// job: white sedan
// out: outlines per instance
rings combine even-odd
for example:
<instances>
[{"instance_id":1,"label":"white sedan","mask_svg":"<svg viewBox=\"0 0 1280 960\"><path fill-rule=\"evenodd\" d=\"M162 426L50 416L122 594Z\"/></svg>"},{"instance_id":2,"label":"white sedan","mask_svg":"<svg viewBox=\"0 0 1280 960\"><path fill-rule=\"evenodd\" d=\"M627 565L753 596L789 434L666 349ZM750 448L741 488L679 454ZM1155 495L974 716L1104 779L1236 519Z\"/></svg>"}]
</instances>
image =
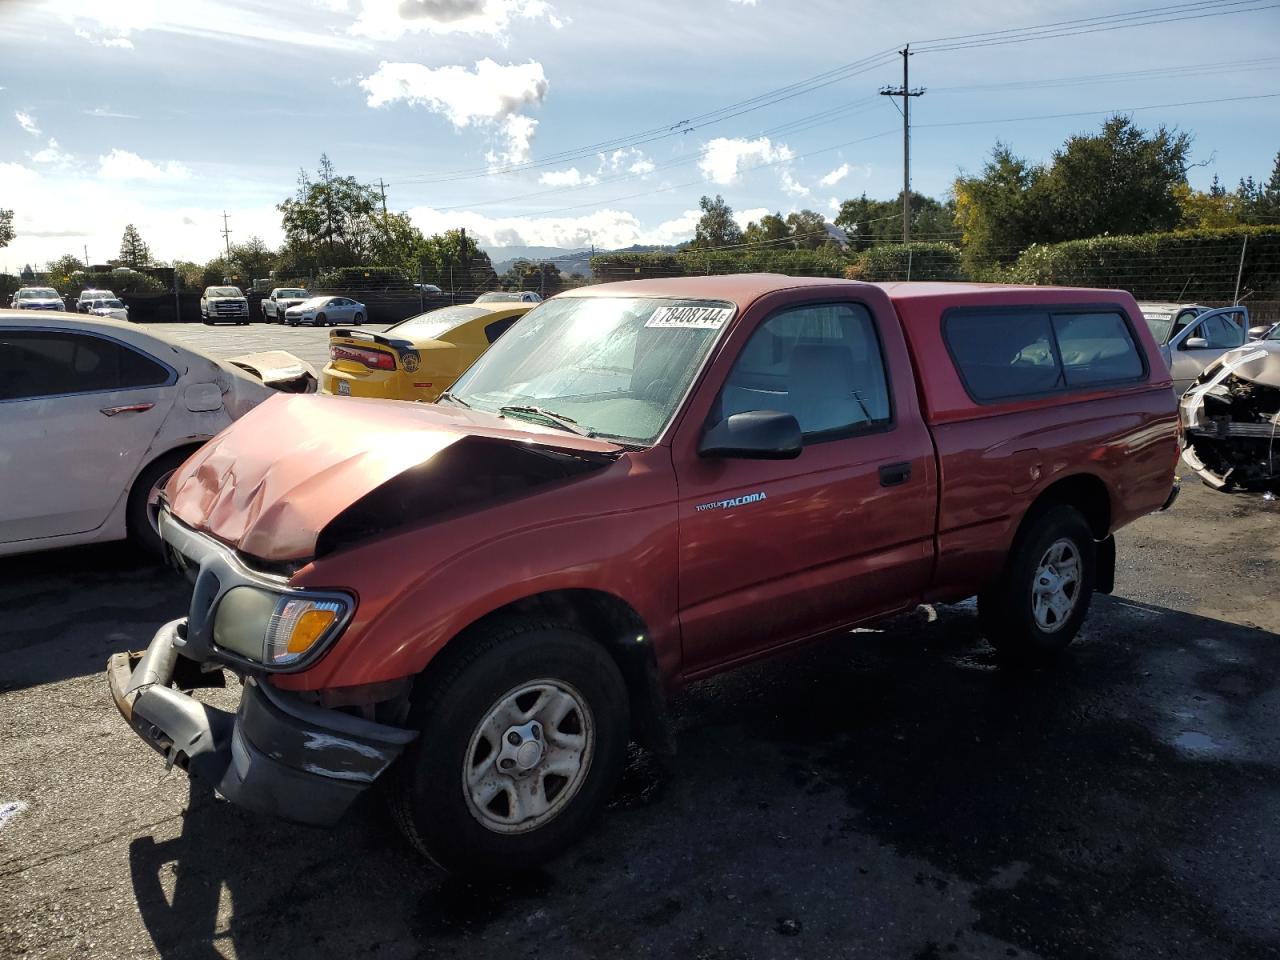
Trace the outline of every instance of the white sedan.
<instances>
[{"instance_id":1,"label":"white sedan","mask_svg":"<svg viewBox=\"0 0 1280 960\"><path fill-rule=\"evenodd\" d=\"M296 326L302 324L317 326L331 326L345 323L357 326L364 324L367 313L365 305L346 297L338 296L317 296L287 309L284 316L284 322L288 325Z\"/></svg>"},{"instance_id":2,"label":"white sedan","mask_svg":"<svg viewBox=\"0 0 1280 960\"><path fill-rule=\"evenodd\" d=\"M0 491L0 556L127 537L145 548L159 551L160 543L153 524L157 496L171 473L199 446L274 393L270 381L293 391L314 387L314 372L291 355L261 355L220 363L130 323L72 314L0 310ZM280 374L254 377L245 370L263 370L274 361Z\"/></svg>"}]
</instances>

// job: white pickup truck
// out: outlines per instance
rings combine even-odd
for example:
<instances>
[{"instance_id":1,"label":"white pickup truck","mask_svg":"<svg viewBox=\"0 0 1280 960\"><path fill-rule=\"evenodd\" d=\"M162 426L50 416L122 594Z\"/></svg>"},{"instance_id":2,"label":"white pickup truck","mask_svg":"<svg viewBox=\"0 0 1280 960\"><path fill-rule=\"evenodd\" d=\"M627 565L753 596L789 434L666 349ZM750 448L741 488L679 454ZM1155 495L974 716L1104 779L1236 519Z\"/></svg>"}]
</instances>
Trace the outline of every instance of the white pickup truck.
<instances>
[{"instance_id":1,"label":"white pickup truck","mask_svg":"<svg viewBox=\"0 0 1280 960\"><path fill-rule=\"evenodd\" d=\"M248 301L245 295L237 286L210 286L205 289L200 299L200 310L202 322L210 325L224 321L239 325L248 325L250 321Z\"/></svg>"},{"instance_id":2,"label":"white pickup truck","mask_svg":"<svg viewBox=\"0 0 1280 960\"><path fill-rule=\"evenodd\" d=\"M261 305L264 322L269 323L275 322L283 323L285 318L285 312L288 308L299 305L312 297L309 292L301 288L274 288L267 297L263 298Z\"/></svg>"}]
</instances>

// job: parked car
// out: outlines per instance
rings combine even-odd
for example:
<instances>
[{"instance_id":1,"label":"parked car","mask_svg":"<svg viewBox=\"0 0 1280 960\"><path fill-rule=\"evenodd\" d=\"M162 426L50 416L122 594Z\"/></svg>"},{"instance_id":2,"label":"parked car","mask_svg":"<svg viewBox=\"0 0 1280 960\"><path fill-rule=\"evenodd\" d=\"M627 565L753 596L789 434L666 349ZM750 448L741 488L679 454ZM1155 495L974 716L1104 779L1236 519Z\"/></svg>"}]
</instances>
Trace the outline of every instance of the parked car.
<instances>
[{"instance_id":1,"label":"parked car","mask_svg":"<svg viewBox=\"0 0 1280 960\"><path fill-rule=\"evenodd\" d=\"M205 289L200 300L201 321L209 326L223 321L238 325L249 325L250 317L247 297L237 286L210 286Z\"/></svg>"},{"instance_id":2,"label":"parked car","mask_svg":"<svg viewBox=\"0 0 1280 960\"><path fill-rule=\"evenodd\" d=\"M267 297L263 299L261 304L264 322L269 323L275 322L283 323L285 318L285 311L290 307L296 306L311 298L311 294L303 288L273 288Z\"/></svg>"},{"instance_id":3,"label":"parked car","mask_svg":"<svg viewBox=\"0 0 1280 960\"><path fill-rule=\"evenodd\" d=\"M284 362L269 370L258 355L223 364L139 327L109 319L68 314L33 317L24 312L0 311L0 451L20 451L20 456L0 456L0 556L128 537L145 548L160 550L153 514L159 489L176 467L204 442L280 388L290 390L314 388L314 370L290 370ZM248 368L264 370L266 377L249 375Z\"/></svg>"},{"instance_id":4,"label":"parked car","mask_svg":"<svg viewBox=\"0 0 1280 960\"><path fill-rule=\"evenodd\" d=\"M62 298L54 288L46 287L22 287L16 291L11 299L10 306L14 309L64 311L65 304Z\"/></svg>"},{"instance_id":5,"label":"parked car","mask_svg":"<svg viewBox=\"0 0 1280 960\"><path fill-rule=\"evenodd\" d=\"M1180 413L1184 430L1184 460L1208 485L1221 490L1280 490L1280 391L1280 324L1276 325L1262 339L1226 352L1205 368L1192 388L1181 397Z\"/></svg>"},{"instance_id":6,"label":"parked car","mask_svg":"<svg viewBox=\"0 0 1280 960\"><path fill-rule=\"evenodd\" d=\"M489 303L446 307L409 318L379 333L339 329L330 333L330 360L322 370L322 392L340 395L434 402L479 356L536 304L520 303Z\"/></svg>"},{"instance_id":7,"label":"parked car","mask_svg":"<svg viewBox=\"0 0 1280 960\"><path fill-rule=\"evenodd\" d=\"M316 296L286 310L284 316L286 325L297 326L303 324L315 326L331 326L344 323L360 326L365 322L366 308L363 304L349 298L340 296Z\"/></svg>"},{"instance_id":8,"label":"parked car","mask_svg":"<svg viewBox=\"0 0 1280 960\"><path fill-rule=\"evenodd\" d=\"M1144 318L1161 348L1161 356L1171 371L1175 392L1180 396L1196 379L1205 368L1227 351L1245 343L1249 336L1250 322L1248 308L1240 305L1216 309L1196 304L1169 304L1145 303L1140 305Z\"/></svg>"},{"instance_id":9,"label":"parked car","mask_svg":"<svg viewBox=\"0 0 1280 960\"><path fill-rule=\"evenodd\" d=\"M128 307L119 298L103 298L89 301L85 312L92 315L111 318L123 321L129 321L129 314Z\"/></svg>"},{"instance_id":10,"label":"parked car","mask_svg":"<svg viewBox=\"0 0 1280 960\"><path fill-rule=\"evenodd\" d=\"M112 656L107 671L116 705L142 739L236 804L306 822L330 824L373 782L386 776L395 814L411 843L447 869L491 875L530 868L578 838L617 783L629 739L671 750L665 698L684 683L816 637L834 635L920 605L978 597L979 626L1008 662L1047 663L1076 636L1094 593L1112 589L1116 530L1173 502L1178 451L1176 402L1155 344L1130 294L1118 291L923 283L890 285L753 275L637 281L576 289L538 307L494 344L436 405L319 396L274 398L225 431L182 467L163 490L159 524L171 555L195 580L190 616L161 627L144 654ZM212 678L223 668L245 678L239 714L220 713L172 687L177 670Z\"/></svg>"},{"instance_id":11,"label":"parked car","mask_svg":"<svg viewBox=\"0 0 1280 960\"><path fill-rule=\"evenodd\" d=\"M540 303L543 299L541 295L533 291L494 291L481 294L474 302L479 304L488 303Z\"/></svg>"},{"instance_id":12,"label":"parked car","mask_svg":"<svg viewBox=\"0 0 1280 960\"><path fill-rule=\"evenodd\" d=\"M110 290L106 289L87 288L82 290L76 302L76 308L78 313L87 313L91 302L95 300L106 299L115 299L116 295Z\"/></svg>"}]
</instances>

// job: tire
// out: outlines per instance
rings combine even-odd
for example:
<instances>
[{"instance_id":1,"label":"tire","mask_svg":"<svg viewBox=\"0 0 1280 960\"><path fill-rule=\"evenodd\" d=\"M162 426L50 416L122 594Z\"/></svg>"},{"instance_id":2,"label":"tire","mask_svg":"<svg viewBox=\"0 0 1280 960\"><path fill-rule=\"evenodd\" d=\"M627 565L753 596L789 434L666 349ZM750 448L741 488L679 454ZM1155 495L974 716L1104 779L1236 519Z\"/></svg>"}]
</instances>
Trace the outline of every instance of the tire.
<instances>
[{"instance_id":1,"label":"tire","mask_svg":"<svg viewBox=\"0 0 1280 960\"><path fill-rule=\"evenodd\" d=\"M492 623L461 641L463 645L440 655L449 659L438 664L416 694L411 718L421 733L392 772L389 798L394 815L411 844L444 870L487 879L533 869L579 839L613 792L622 770L629 733L629 707L625 684L613 659L601 645L566 625L546 620L532 619ZM507 748L515 728L505 719L495 722L502 736L483 736L483 721L493 718L504 702L515 704L513 719L530 726L543 747L526 754L527 740L514 753ZM485 770L475 790L498 784L485 809L468 786L467 770ZM561 736L578 737L585 743L576 762L556 742ZM520 824L511 796L521 797L520 786L532 811ZM527 774L501 774L499 763L517 771L535 753L539 758ZM574 705L560 721L552 721L552 706L569 701ZM574 771L566 776L545 772L542 765L559 762Z\"/></svg>"},{"instance_id":2,"label":"tire","mask_svg":"<svg viewBox=\"0 0 1280 960\"><path fill-rule=\"evenodd\" d=\"M153 497L178 467L190 457L195 448L188 448L167 453L148 464L136 478L130 492L126 508L126 520L129 540L140 550L155 557L163 556L162 543L156 526L153 512Z\"/></svg>"},{"instance_id":3,"label":"tire","mask_svg":"<svg viewBox=\"0 0 1280 960\"><path fill-rule=\"evenodd\" d=\"M978 596L980 628L1002 659L1013 665L1036 666L1051 662L1074 640L1087 614L1096 581L1096 544L1093 533L1082 514L1073 507L1055 503L1035 513L1020 532L1000 580ZM1061 575L1057 589L1051 589L1046 577ZM1069 571L1074 565L1076 573L1073 585Z\"/></svg>"},{"instance_id":4,"label":"tire","mask_svg":"<svg viewBox=\"0 0 1280 960\"><path fill-rule=\"evenodd\" d=\"M363 325L364 317L362 313L358 312L354 314L353 321L353 325L358 326Z\"/></svg>"},{"instance_id":5,"label":"tire","mask_svg":"<svg viewBox=\"0 0 1280 960\"><path fill-rule=\"evenodd\" d=\"M315 318L314 326L319 327L327 324L327 316L323 313L318 313Z\"/></svg>"}]
</instances>

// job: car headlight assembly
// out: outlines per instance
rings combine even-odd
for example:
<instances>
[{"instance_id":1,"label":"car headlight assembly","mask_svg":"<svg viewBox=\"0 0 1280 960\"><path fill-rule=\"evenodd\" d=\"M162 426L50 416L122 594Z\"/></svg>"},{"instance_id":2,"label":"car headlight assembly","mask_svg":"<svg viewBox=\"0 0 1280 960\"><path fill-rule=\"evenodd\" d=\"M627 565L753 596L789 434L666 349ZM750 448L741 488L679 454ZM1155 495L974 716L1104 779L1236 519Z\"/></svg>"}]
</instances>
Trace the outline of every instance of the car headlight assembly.
<instances>
[{"instance_id":1,"label":"car headlight assembly","mask_svg":"<svg viewBox=\"0 0 1280 960\"><path fill-rule=\"evenodd\" d=\"M339 594L312 596L278 593L249 586L236 586L229 590L220 600L214 622L213 639L218 647L269 668L288 669L322 650L344 627L354 607L352 599Z\"/></svg>"}]
</instances>

